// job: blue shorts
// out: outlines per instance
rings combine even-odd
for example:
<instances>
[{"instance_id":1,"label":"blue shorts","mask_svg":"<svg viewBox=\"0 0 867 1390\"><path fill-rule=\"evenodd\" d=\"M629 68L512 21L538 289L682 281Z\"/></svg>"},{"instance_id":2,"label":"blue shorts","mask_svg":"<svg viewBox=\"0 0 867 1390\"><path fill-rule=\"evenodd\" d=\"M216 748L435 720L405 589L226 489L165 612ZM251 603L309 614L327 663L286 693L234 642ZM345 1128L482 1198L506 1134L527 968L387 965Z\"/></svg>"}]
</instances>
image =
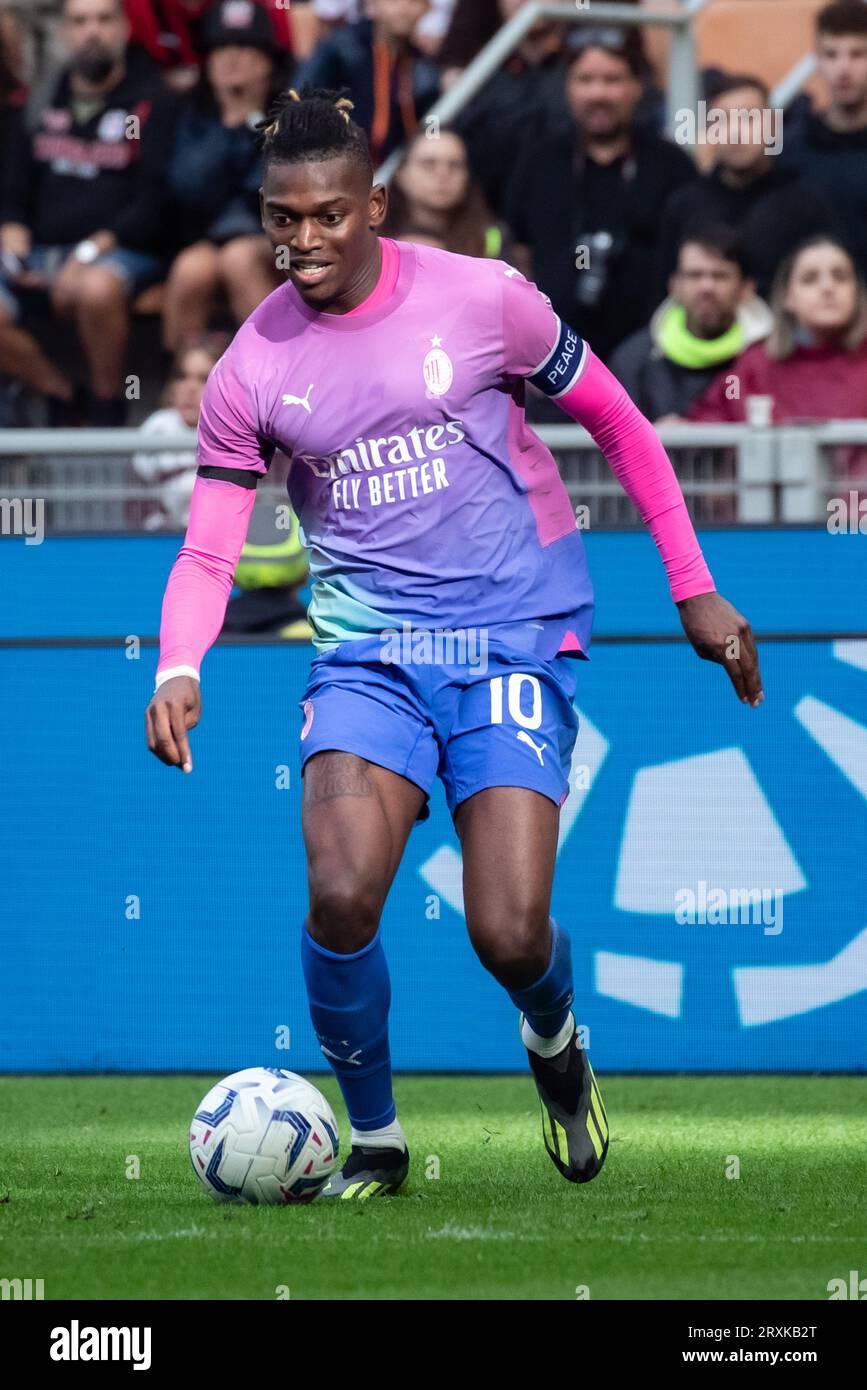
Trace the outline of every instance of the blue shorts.
<instances>
[{"instance_id":1,"label":"blue shorts","mask_svg":"<svg viewBox=\"0 0 867 1390\"><path fill-rule=\"evenodd\" d=\"M411 659L405 643L403 660L384 659L384 640L378 636L346 641L313 661L301 708L302 769L312 754L328 750L347 751L403 776L429 794L435 775L442 779L451 815L465 799L491 786L530 788L561 805L568 794L571 757L579 725L572 703L577 680L575 659L561 655L548 662L496 641L488 641L483 660L434 661ZM428 818L427 800L418 819Z\"/></svg>"},{"instance_id":2,"label":"blue shorts","mask_svg":"<svg viewBox=\"0 0 867 1390\"><path fill-rule=\"evenodd\" d=\"M0 270L0 302L10 316L17 320L25 307L48 294L63 264L74 249L73 245L52 247L35 246L26 260L26 269L42 274L45 285L37 287L21 287L4 271ZM167 267L160 255L123 247L116 247L100 255L92 264L112 270L123 283L130 299L136 298L141 292L164 279Z\"/></svg>"}]
</instances>

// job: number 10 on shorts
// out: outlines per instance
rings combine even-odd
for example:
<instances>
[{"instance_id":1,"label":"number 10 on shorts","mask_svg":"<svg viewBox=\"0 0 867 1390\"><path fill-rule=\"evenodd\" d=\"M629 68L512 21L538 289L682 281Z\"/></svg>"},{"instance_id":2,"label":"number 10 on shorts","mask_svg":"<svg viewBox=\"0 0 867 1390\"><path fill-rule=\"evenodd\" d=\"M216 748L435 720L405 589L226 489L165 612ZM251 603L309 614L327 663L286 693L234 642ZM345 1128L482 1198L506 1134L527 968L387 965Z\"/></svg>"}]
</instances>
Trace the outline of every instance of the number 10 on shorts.
<instances>
[{"instance_id":1,"label":"number 10 on shorts","mask_svg":"<svg viewBox=\"0 0 867 1390\"><path fill-rule=\"evenodd\" d=\"M526 729L538 729L542 722L541 686L538 678L525 673L513 673L508 677L507 694L508 713L512 721ZM500 724L504 723L504 687L505 677L499 676L490 680L491 706L491 724ZM531 692L531 710L529 714L525 713L521 705L527 701L523 694L525 682Z\"/></svg>"}]
</instances>

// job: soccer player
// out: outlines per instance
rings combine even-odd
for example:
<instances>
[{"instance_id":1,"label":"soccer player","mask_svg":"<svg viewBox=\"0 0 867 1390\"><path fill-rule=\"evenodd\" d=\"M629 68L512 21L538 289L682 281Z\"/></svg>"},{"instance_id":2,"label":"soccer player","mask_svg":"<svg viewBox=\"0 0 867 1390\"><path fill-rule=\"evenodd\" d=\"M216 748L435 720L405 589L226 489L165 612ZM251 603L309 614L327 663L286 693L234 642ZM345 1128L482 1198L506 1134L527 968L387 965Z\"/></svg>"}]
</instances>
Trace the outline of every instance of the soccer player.
<instances>
[{"instance_id":1,"label":"soccer player","mask_svg":"<svg viewBox=\"0 0 867 1390\"><path fill-rule=\"evenodd\" d=\"M157 687L146 714L149 747L164 763L192 771L188 732L199 721L201 660L219 632L259 481L276 449L291 457L288 490L309 548L313 591L309 615L318 651L301 704L302 818L309 870L309 911L301 933L301 956L313 1027L340 1085L351 1123L351 1152L322 1195L353 1200L396 1192L408 1172L408 1150L393 1098L388 1032L390 983L379 927L383 906L414 822L425 818L432 779L441 777L462 848L465 919L476 954L514 1001L541 1104L544 1145L561 1175L572 1182L590 1181L605 1163L609 1130L598 1087L575 1028L569 936L549 915L559 820L577 729L572 697L591 634L592 591L575 516L551 454L524 422L525 380L531 380L590 431L652 532L688 637L700 656L723 663L741 700L755 707L764 698L749 624L715 590L669 461L652 427L585 343L553 313L548 298L504 261L476 259L379 237L388 195L374 180L366 139L336 92L292 92L284 98L265 134L262 222L289 277L247 320L210 376L200 416L198 466L187 536L170 575L163 606Z\"/></svg>"}]
</instances>

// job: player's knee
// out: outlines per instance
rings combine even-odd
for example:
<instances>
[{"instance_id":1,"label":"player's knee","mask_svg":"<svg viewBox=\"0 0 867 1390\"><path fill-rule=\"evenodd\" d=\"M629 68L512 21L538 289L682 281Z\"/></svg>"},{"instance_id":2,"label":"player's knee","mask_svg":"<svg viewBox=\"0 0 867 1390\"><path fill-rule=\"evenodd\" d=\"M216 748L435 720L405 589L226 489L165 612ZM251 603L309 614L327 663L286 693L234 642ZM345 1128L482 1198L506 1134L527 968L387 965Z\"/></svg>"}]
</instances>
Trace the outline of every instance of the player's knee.
<instances>
[{"instance_id":1,"label":"player's knee","mask_svg":"<svg viewBox=\"0 0 867 1390\"><path fill-rule=\"evenodd\" d=\"M311 889L309 919L310 934L317 943L340 954L352 953L362 949L373 937L378 927L381 908L379 896L370 885L364 884L353 877L335 880Z\"/></svg>"},{"instance_id":2,"label":"player's knee","mask_svg":"<svg viewBox=\"0 0 867 1390\"><path fill-rule=\"evenodd\" d=\"M518 989L531 985L543 975L548 965L550 950L550 932L548 913L529 910L522 913L511 912L507 921L477 922L471 929L473 944L481 963L505 988Z\"/></svg>"}]
</instances>

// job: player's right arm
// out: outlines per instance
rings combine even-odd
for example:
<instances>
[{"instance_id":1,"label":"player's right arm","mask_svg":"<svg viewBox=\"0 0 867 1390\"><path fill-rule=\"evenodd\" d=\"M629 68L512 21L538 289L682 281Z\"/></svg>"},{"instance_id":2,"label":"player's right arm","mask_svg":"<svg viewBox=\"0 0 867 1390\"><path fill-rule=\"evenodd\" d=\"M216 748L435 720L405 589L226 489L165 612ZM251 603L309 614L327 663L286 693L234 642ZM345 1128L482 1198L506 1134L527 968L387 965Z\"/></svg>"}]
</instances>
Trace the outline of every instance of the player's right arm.
<instances>
[{"instance_id":1,"label":"player's right arm","mask_svg":"<svg viewBox=\"0 0 867 1390\"><path fill-rule=\"evenodd\" d=\"M159 660L154 694L144 716L149 750L164 763L192 772L188 732L197 724L201 713L200 670L203 657L220 634L240 554L245 541L259 478L266 472L274 449L258 431L254 419L255 407L230 350L214 368L206 389L199 420L198 465L186 537L169 576L162 607Z\"/></svg>"}]
</instances>

